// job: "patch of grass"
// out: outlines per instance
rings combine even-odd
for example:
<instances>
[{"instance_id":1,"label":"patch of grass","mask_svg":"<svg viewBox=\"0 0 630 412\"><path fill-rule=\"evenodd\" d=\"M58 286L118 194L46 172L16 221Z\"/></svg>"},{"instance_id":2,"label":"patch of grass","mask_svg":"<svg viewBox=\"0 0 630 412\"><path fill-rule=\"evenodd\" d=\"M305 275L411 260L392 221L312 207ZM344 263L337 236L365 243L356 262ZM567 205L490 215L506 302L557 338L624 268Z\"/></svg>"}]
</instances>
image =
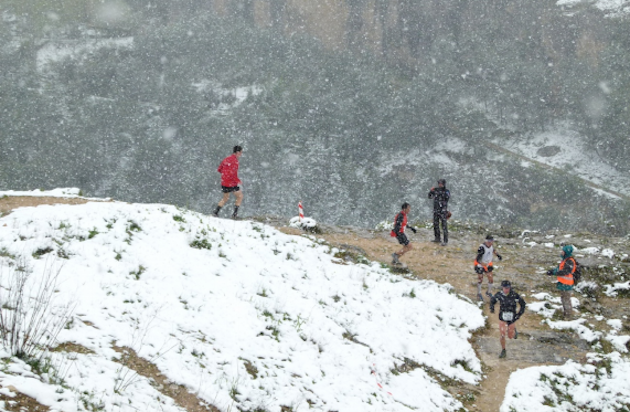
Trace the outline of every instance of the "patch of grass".
<instances>
[{"instance_id":1,"label":"patch of grass","mask_svg":"<svg viewBox=\"0 0 630 412\"><path fill-rule=\"evenodd\" d=\"M551 398L545 395L544 398L543 405L550 407L554 407L556 406L555 401Z\"/></svg>"},{"instance_id":2,"label":"patch of grass","mask_svg":"<svg viewBox=\"0 0 630 412\"><path fill-rule=\"evenodd\" d=\"M129 232L138 232L142 231L141 227L134 221L130 221L132 220L128 221L127 229L126 230L128 234L132 234Z\"/></svg>"},{"instance_id":3,"label":"patch of grass","mask_svg":"<svg viewBox=\"0 0 630 412\"><path fill-rule=\"evenodd\" d=\"M475 373L474 372L466 360L465 360L458 359L451 363L452 368L458 365L459 365L466 371L471 373Z\"/></svg>"},{"instance_id":4,"label":"patch of grass","mask_svg":"<svg viewBox=\"0 0 630 412\"><path fill-rule=\"evenodd\" d=\"M408 293L403 293L403 295L401 296L406 297L415 298L416 296L415 292L415 288L412 288L410 292Z\"/></svg>"},{"instance_id":5,"label":"patch of grass","mask_svg":"<svg viewBox=\"0 0 630 412\"><path fill-rule=\"evenodd\" d=\"M366 252L356 246L346 245L340 245L346 247L351 247L357 251L352 251L345 249L345 248L335 253L334 257L342 260L346 262L351 262L353 263L369 265L370 261L365 257Z\"/></svg>"},{"instance_id":6,"label":"patch of grass","mask_svg":"<svg viewBox=\"0 0 630 412\"><path fill-rule=\"evenodd\" d=\"M93 228L93 229L89 231L88 238L88 239L92 239L94 237L99 233L97 229L98 228Z\"/></svg>"},{"instance_id":7,"label":"patch of grass","mask_svg":"<svg viewBox=\"0 0 630 412\"><path fill-rule=\"evenodd\" d=\"M2 257L6 257L11 259L15 259L15 255L11 254L6 248L7 247L3 247L1 248L0 249L0 256Z\"/></svg>"},{"instance_id":8,"label":"patch of grass","mask_svg":"<svg viewBox=\"0 0 630 412\"><path fill-rule=\"evenodd\" d=\"M258 371L258 369L248 360L243 359L244 365L247 372L253 379L257 379Z\"/></svg>"},{"instance_id":9,"label":"patch of grass","mask_svg":"<svg viewBox=\"0 0 630 412\"><path fill-rule=\"evenodd\" d=\"M138 269L134 271L129 272L130 275L134 276L136 280L140 280L140 276L146 271L146 268L144 266L140 265Z\"/></svg>"},{"instance_id":10,"label":"patch of grass","mask_svg":"<svg viewBox=\"0 0 630 412\"><path fill-rule=\"evenodd\" d=\"M342 335L343 338L354 342L357 335L358 334L354 334L346 330Z\"/></svg>"},{"instance_id":11,"label":"patch of grass","mask_svg":"<svg viewBox=\"0 0 630 412\"><path fill-rule=\"evenodd\" d=\"M61 230L66 229L71 227L71 224L63 221L59 223L58 230Z\"/></svg>"},{"instance_id":12,"label":"patch of grass","mask_svg":"<svg viewBox=\"0 0 630 412\"><path fill-rule=\"evenodd\" d=\"M181 215L174 215L173 218L174 221L184 223L186 222L185 218Z\"/></svg>"},{"instance_id":13,"label":"patch of grass","mask_svg":"<svg viewBox=\"0 0 630 412\"><path fill-rule=\"evenodd\" d=\"M38 249L32 254L33 258L38 259L42 256L49 253L53 251L54 250L50 247L45 247L47 248L40 248Z\"/></svg>"},{"instance_id":14,"label":"patch of grass","mask_svg":"<svg viewBox=\"0 0 630 412\"><path fill-rule=\"evenodd\" d=\"M212 249L212 245L207 239L203 238L204 239L196 239L192 242L190 243L190 247L201 249L211 250Z\"/></svg>"},{"instance_id":15,"label":"patch of grass","mask_svg":"<svg viewBox=\"0 0 630 412\"><path fill-rule=\"evenodd\" d=\"M69 255L64 249L60 247L57 251L57 256L64 259L69 259Z\"/></svg>"}]
</instances>

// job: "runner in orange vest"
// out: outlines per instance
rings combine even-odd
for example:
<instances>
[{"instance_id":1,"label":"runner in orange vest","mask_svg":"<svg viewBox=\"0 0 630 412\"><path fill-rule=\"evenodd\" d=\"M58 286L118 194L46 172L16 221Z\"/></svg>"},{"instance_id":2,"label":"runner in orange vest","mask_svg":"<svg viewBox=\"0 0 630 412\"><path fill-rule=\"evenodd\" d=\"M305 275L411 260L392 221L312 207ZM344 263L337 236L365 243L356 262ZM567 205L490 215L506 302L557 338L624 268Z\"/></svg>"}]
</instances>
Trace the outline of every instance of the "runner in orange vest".
<instances>
[{"instance_id":1,"label":"runner in orange vest","mask_svg":"<svg viewBox=\"0 0 630 412\"><path fill-rule=\"evenodd\" d=\"M571 298L574 282L573 274L575 273L577 266L575 259L573 256L574 248L570 245L565 245L562 249L561 256L563 260L557 267L551 270L547 271L547 275L553 276L557 276L557 282L556 287L560 292L563 309L563 315L565 320L571 320L573 315L572 308Z\"/></svg>"}]
</instances>

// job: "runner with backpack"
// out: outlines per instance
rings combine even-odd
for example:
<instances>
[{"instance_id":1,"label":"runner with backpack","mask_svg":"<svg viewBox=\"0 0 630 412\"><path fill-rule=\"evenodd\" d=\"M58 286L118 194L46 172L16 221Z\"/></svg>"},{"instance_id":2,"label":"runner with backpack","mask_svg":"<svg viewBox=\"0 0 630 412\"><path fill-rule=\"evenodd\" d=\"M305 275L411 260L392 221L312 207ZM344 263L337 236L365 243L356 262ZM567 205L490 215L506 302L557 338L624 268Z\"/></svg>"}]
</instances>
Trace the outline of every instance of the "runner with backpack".
<instances>
[{"instance_id":1,"label":"runner with backpack","mask_svg":"<svg viewBox=\"0 0 630 412\"><path fill-rule=\"evenodd\" d=\"M396 216L394 222L394 227L390 234L391 236L396 238L403 247L400 252L394 252L392 255L392 265L403 265L398 259L407 252L412 250L412 246L405 233L405 228L407 227L415 233L418 231L416 229L407 224L407 217L411 209L410 203L404 202L402 205L401 210Z\"/></svg>"},{"instance_id":2,"label":"runner with backpack","mask_svg":"<svg viewBox=\"0 0 630 412\"><path fill-rule=\"evenodd\" d=\"M564 320L571 320L573 315L571 299L572 292L576 279L579 279L580 271L578 271L579 265L573 256L574 248L570 245L563 245L561 254L562 262L555 268L547 271L547 275L552 276L557 276L557 280L556 289L560 291L561 300L563 308L563 312Z\"/></svg>"},{"instance_id":3,"label":"runner with backpack","mask_svg":"<svg viewBox=\"0 0 630 412\"><path fill-rule=\"evenodd\" d=\"M486 294L488 297L492 297L493 279L493 256L496 255L501 262L502 256L496 252L493 246L494 240L493 235L487 235L484 243L479 246L474 263L474 269L478 276L477 291L477 297L479 301L483 301L483 297L481 293L482 282L484 273L486 274L488 281L488 288Z\"/></svg>"}]
</instances>

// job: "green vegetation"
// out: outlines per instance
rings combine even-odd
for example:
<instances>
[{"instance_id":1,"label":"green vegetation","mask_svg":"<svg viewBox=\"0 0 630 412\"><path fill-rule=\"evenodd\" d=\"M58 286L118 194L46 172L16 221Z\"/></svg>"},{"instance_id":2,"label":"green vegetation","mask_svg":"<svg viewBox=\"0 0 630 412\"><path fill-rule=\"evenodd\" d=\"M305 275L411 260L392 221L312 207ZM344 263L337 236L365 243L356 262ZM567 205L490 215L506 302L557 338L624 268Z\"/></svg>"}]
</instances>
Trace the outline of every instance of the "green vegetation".
<instances>
[{"instance_id":1,"label":"green vegetation","mask_svg":"<svg viewBox=\"0 0 630 412\"><path fill-rule=\"evenodd\" d=\"M212 249L212 245L207 239L203 238L201 239L197 238L192 242L190 244L191 247L199 249L203 249L210 250Z\"/></svg>"}]
</instances>

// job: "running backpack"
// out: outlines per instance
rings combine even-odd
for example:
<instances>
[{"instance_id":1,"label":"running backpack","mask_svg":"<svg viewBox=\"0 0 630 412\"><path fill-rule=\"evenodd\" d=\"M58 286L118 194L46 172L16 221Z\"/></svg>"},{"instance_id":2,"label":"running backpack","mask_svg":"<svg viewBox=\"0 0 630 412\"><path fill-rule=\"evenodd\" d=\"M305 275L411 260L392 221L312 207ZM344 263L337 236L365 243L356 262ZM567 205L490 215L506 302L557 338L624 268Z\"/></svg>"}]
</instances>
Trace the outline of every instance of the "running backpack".
<instances>
[{"instance_id":1,"label":"running backpack","mask_svg":"<svg viewBox=\"0 0 630 412\"><path fill-rule=\"evenodd\" d=\"M583 270L583 266L574 258L575 264L575 272L574 270L573 276L574 286L578 284L580 282Z\"/></svg>"}]
</instances>

